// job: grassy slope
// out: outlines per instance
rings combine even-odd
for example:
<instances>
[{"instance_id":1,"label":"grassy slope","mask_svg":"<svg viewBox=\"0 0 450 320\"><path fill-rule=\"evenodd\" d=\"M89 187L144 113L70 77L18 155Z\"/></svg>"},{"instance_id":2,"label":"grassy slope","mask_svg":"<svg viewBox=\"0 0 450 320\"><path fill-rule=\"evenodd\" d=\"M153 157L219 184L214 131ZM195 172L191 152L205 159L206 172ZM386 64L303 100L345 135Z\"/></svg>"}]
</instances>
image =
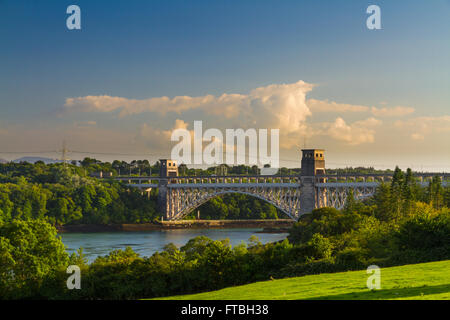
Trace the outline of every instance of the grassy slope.
<instances>
[{"instance_id":1,"label":"grassy slope","mask_svg":"<svg viewBox=\"0 0 450 320\"><path fill-rule=\"evenodd\" d=\"M190 295L168 297L163 299L184 300L219 300L242 299L255 300L262 299L273 300L280 299L284 300L295 299L450 299L450 260L437 262L409 265L381 269L381 289L374 291L367 290L366 283L368 275L365 270L330 274L311 275L307 276L260 282L241 286L227 288L216 291Z\"/></svg>"}]
</instances>

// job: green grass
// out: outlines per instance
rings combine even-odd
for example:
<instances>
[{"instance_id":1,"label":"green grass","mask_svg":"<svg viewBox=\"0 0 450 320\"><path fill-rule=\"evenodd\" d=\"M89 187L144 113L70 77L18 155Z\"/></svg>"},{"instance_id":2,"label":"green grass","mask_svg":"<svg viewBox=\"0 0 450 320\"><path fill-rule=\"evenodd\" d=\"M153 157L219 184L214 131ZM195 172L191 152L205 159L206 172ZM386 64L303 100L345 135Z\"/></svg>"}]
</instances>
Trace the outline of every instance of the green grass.
<instances>
[{"instance_id":1,"label":"green grass","mask_svg":"<svg viewBox=\"0 0 450 320\"><path fill-rule=\"evenodd\" d=\"M450 299L450 260L444 261L385 268L381 268L381 290L369 290L366 286L368 275L365 270L315 275L260 282L241 286L231 287L216 291L197 294L176 296L163 298L173 300L238 300L242 299L255 300L268 300L317 299L321 300L328 299L345 300L362 299Z\"/></svg>"}]
</instances>

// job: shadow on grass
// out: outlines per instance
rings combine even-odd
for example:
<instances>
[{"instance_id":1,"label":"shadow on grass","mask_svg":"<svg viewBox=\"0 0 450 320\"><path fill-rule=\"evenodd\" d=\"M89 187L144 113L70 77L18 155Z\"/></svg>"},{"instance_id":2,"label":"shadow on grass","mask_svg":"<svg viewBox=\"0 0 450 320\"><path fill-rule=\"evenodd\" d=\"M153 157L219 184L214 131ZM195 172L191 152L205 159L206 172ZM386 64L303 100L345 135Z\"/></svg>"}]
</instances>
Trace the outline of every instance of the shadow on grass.
<instances>
[{"instance_id":1,"label":"shadow on grass","mask_svg":"<svg viewBox=\"0 0 450 320\"><path fill-rule=\"evenodd\" d=\"M403 288L399 288L375 290L342 294L316 297L308 299L306 300L362 300L385 299L392 299L405 298L426 295L445 293L450 292L450 284L446 284L442 285L430 286L413 287Z\"/></svg>"}]
</instances>

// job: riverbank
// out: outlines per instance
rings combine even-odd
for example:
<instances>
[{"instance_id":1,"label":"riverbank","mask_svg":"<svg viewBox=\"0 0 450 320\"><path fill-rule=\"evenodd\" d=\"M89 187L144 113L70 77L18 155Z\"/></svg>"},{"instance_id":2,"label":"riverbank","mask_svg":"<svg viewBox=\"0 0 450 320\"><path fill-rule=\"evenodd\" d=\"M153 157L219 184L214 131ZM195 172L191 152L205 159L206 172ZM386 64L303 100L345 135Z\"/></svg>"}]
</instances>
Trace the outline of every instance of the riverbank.
<instances>
[{"instance_id":1,"label":"riverbank","mask_svg":"<svg viewBox=\"0 0 450 320\"><path fill-rule=\"evenodd\" d=\"M237 228L263 228L262 232L275 233L284 232L292 226L294 221L290 219L278 219L276 220L190 220L170 221L136 224L121 224L99 225L69 225L57 226L58 233L76 233L83 232L88 233L107 232L134 231L138 232L145 231L161 230L182 229L214 229Z\"/></svg>"}]
</instances>

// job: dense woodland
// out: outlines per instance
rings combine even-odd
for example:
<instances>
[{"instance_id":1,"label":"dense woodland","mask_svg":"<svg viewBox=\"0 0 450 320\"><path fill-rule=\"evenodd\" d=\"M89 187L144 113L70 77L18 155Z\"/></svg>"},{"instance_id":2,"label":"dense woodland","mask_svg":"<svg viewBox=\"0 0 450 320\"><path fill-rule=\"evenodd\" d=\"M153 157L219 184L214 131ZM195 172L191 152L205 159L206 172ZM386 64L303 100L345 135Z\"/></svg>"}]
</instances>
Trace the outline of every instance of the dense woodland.
<instances>
[{"instance_id":1,"label":"dense woodland","mask_svg":"<svg viewBox=\"0 0 450 320\"><path fill-rule=\"evenodd\" d=\"M255 236L239 246L231 247L228 240L214 241L202 236L192 239L180 249L170 243L164 250L149 257L141 257L130 248L112 251L109 255L98 258L88 266L81 249L69 257L54 227L39 216L33 217L43 199L35 196L23 213L29 214L35 219L28 219L24 216L1 215L8 218L0 222L0 297L10 299L33 298L60 299L136 299L208 291L225 287L269 279L310 274L364 269L373 264L383 267L422 262L450 259L450 194L448 188L443 188L438 177L424 189L416 184L410 171L404 173L396 169L392 183L380 185L374 197L363 202L355 201L350 192L345 209L340 211L333 208L321 208L303 216L290 231L287 239L281 242L262 245ZM67 275L66 267L74 264L81 268L82 282L80 290L68 290L66 286ZM5 184L32 190L36 188L45 193L45 182L41 185L22 177L6 177L2 179L19 179ZM80 182L80 186L90 186L100 192L105 186L92 186L95 182ZM6 207L2 196L2 208ZM63 173L63 177L74 178Z\"/></svg>"}]
</instances>

